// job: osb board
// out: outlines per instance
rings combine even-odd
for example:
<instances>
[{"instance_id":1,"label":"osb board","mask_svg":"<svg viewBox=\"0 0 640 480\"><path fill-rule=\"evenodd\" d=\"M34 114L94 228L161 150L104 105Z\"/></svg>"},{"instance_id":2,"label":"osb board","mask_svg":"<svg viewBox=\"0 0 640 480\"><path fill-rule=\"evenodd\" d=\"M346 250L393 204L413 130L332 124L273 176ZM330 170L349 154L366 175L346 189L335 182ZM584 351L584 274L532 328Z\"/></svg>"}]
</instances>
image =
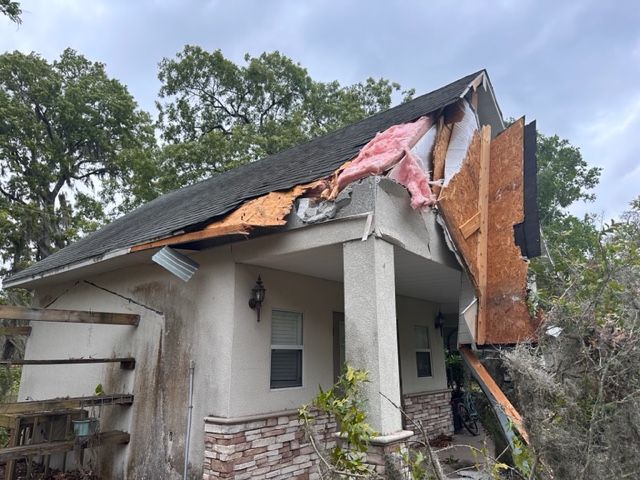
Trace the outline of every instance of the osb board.
<instances>
[{"instance_id":1,"label":"osb board","mask_svg":"<svg viewBox=\"0 0 640 480\"><path fill-rule=\"evenodd\" d=\"M445 158L447 151L453 128L453 124L449 124L442 121L438 126L438 130L436 140L434 145L432 159L433 157L433 174L432 176L434 181L442 180L444 178L445 166ZM433 192L437 197L440 193L441 187L437 185L434 185Z\"/></svg>"},{"instance_id":2,"label":"osb board","mask_svg":"<svg viewBox=\"0 0 640 480\"><path fill-rule=\"evenodd\" d=\"M490 150L489 200L488 215L489 221L488 242L487 285L486 290L487 312L484 344L511 344L532 338L538 323L531 319L526 305L527 263L521 256L521 250L515 245L514 225L522 222L524 218L523 205L523 161L524 120L520 119L492 140Z\"/></svg>"},{"instance_id":3,"label":"osb board","mask_svg":"<svg viewBox=\"0 0 640 480\"><path fill-rule=\"evenodd\" d=\"M247 202L220 220L212 223L200 230L134 246L130 251L138 251L168 245L173 245L229 235L248 235L254 227L273 227L285 225L287 216L290 212L296 198L311 190L324 188L326 182L320 181L310 183L296 186L288 191L280 192L272 192Z\"/></svg>"},{"instance_id":4,"label":"osb board","mask_svg":"<svg viewBox=\"0 0 640 480\"><path fill-rule=\"evenodd\" d=\"M482 292L478 262L478 247L482 228L466 238L460 228L478 212L479 198L480 159L481 141L479 131L474 134L466 156L459 171L454 175L447 186L443 187L437 203L455 245L465 262L477 295L484 307L482 328L478 328L477 344L511 344L532 338L539 322L530 318L526 304L527 262L521 258L520 250L515 243L513 226L523 221L523 130L524 122L520 120L498 135L490 144L489 188L487 241L486 288Z\"/></svg>"},{"instance_id":5,"label":"osb board","mask_svg":"<svg viewBox=\"0 0 640 480\"><path fill-rule=\"evenodd\" d=\"M476 131L473 136L465 158L459 171L452 177L447 186L442 188L438 201L438 205L448 230L457 249L464 259L468 268L474 288L478 291L478 274L477 263L478 235L474 234L465 239L460 227L478 213L479 183L480 134Z\"/></svg>"}]
</instances>

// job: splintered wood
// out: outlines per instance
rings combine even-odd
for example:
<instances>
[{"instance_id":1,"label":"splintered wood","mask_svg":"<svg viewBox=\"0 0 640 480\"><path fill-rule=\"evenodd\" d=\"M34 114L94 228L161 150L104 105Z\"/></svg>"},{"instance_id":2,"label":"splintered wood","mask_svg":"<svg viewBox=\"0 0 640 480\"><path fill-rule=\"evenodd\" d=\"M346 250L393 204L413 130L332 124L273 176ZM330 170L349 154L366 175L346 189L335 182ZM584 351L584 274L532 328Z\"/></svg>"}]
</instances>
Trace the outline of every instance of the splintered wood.
<instances>
[{"instance_id":1,"label":"splintered wood","mask_svg":"<svg viewBox=\"0 0 640 480\"><path fill-rule=\"evenodd\" d=\"M524 441L529 444L529 437L524 427L524 423L521 416L511 403L473 352L467 346L461 346L459 350L467 364L471 367L472 373L481 385L483 389L488 391L488 396L492 397L504 413L511 421L520 434Z\"/></svg>"},{"instance_id":2,"label":"splintered wood","mask_svg":"<svg viewBox=\"0 0 640 480\"><path fill-rule=\"evenodd\" d=\"M444 121L444 117L441 117L441 122L438 126L438 131L433 151L433 180L436 181L443 180L445 171L445 158L447 151L453 128L453 124L447 123ZM441 187L437 185L434 185L433 190L436 197L440 194Z\"/></svg>"},{"instance_id":3,"label":"splintered wood","mask_svg":"<svg viewBox=\"0 0 640 480\"><path fill-rule=\"evenodd\" d=\"M142 244L132 247L131 251L137 251L169 245L173 245L229 235L248 235L253 228L282 226L286 224L285 218L290 212L296 199L308 191L324 188L326 181L316 181L306 184L296 186L290 190L279 192L272 192L249 201L239 207L220 220L214 222L200 230L182 234L163 239Z\"/></svg>"},{"instance_id":4,"label":"splintered wood","mask_svg":"<svg viewBox=\"0 0 640 480\"><path fill-rule=\"evenodd\" d=\"M532 339L539 322L530 317L526 304L527 264L515 243L513 226L523 221L523 138L524 122L521 118L491 141L488 134L488 127L474 134L461 168L442 189L437 202L448 230L457 249L464 259L479 300L476 344L511 344Z\"/></svg>"}]
</instances>

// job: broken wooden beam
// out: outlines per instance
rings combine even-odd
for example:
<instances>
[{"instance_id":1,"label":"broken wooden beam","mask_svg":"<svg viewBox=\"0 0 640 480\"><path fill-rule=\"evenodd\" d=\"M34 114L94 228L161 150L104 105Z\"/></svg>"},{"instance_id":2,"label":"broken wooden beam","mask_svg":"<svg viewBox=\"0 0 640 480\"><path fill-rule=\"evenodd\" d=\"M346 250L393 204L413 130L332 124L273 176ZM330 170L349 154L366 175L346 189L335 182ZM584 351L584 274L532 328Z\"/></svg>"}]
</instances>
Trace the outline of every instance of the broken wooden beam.
<instances>
[{"instance_id":1,"label":"broken wooden beam","mask_svg":"<svg viewBox=\"0 0 640 480\"><path fill-rule=\"evenodd\" d=\"M17 327L0 327L0 336L29 336L31 332L31 327L27 326L19 326Z\"/></svg>"},{"instance_id":2,"label":"broken wooden beam","mask_svg":"<svg viewBox=\"0 0 640 480\"><path fill-rule=\"evenodd\" d=\"M101 395L75 397L59 398L40 400L33 400L0 404L0 415L9 414L29 414L43 412L49 413L54 411L87 407L96 405L131 405L135 397L131 394L105 394Z\"/></svg>"},{"instance_id":3,"label":"broken wooden beam","mask_svg":"<svg viewBox=\"0 0 640 480\"><path fill-rule=\"evenodd\" d=\"M77 446L84 448L108 445L125 444L129 443L130 437L129 432L117 431L108 431L98 433L92 436L80 439L58 441L11 447L0 449L0 462L4 462L19 459L25 457L41 456L72 451Z\"/></svg>"},{"instance_id":4,"label":"broken wooden beam","mask_svg":"<svg viewBox=\"0 0 640 480\"><path fill-rule=\"evenodd\" d=\"M73 310L49 309L29 308L16 306L0 305L0 318L4 319L55 322L82 323L122 325L128 325L137 326L141 317L136 314L104 312L97 312Z\"/></svg>"},{"instance_id":5,"label":"broken wooden beam","mask_svg":"<svg viewBox=\"0 0 640 480\"><path fill-rule=\"evenodd\" d=\"M470 369L472 374L476 379L485 393L492 403L496 404L517 430L523 439L528 445L529 441L528 435L524 427L523 419L482 364L475 354L466 346L461 345L459 350L463 359Z\"/></svg>"},{"instance_id":6,"label":"broken wooden beam","mask_svg":"<svg viewBox=\"0 0 640 480\"><path fill-rule=\"evenodd\" d=\"M120 363L122 368L127 369L131 369L135 368L135 359L132 357L115 357L111 358L80 358L58 359L28 359L6 360L0 361L0 365L43 365L66 364L79 364L102 363Z\"/></svg>"}]
</instances>

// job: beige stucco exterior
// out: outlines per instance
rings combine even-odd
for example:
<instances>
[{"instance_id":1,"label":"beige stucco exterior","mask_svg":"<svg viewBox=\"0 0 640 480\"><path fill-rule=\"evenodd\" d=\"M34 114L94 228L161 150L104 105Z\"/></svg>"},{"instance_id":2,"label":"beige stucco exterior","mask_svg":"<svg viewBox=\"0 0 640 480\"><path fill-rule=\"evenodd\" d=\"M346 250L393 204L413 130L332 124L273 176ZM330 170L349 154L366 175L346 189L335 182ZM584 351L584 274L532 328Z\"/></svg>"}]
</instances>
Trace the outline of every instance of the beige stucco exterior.
<instances>
[{"instance_id":1,"label":"beige stucco exterior","mask_svg":"<svg viewBox=\"0 0 640 480\"><path fill-rule=\"evenodd\" d=\"M333 380L333 312L343 311L343 287L341 283L266 268L234 263L227 247L193 255L202 267L187 285L153 264L101 274L76 283L39 288L36 293L40 304L47 304L57 297L51 307L100 311L136 312L142 316L139 327L41 323L35 324L27 346L26 358L49 358L131 356L137 358L134 371L120 369L118 365L34 366L24 368L20 392L20 400L91 395L99 383L108 392L133 392L136 398L132 407L102 407L101 418L104 429L122 429L131 433L130 447L114 450L113 477L144 478L154 472L166 478L179 478L186 428L188 363L195 360L194 416L190 458L195 470L202 460L203 417L207 416L236 417L293 409L310 400L318 392L318 386L329 387ZM411 330L415 324L432 325L436 305L421 300L398 296L397 303L403 392L410 393L442 389L446 386L442 345L437 331L431 327L433 378L417 379ZM271 312L273 308L303 313L304 328L303 387L272 390L269 386ZM247 304L248 295L259 273L268 291L260 323ZM133 299L149 308L130 302L114 293Z\"/></svg>"}]
</instances>

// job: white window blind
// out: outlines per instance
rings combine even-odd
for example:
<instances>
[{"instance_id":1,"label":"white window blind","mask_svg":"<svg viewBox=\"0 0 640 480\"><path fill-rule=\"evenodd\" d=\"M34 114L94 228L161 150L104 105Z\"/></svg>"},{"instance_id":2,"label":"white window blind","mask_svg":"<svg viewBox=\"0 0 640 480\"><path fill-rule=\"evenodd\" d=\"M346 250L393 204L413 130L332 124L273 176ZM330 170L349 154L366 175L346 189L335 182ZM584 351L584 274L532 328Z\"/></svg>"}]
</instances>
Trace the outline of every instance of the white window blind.
<instances>
[{"instance_id":1,"label":"white window blind","mask_svg":"<svg viewBox=\"0 0 640 480\"><path fill-rule=\"evenodd\" d=\"M298 313L274 310L272 314L271 347L271 377L270 382L271 388L282 388L302 386L302 360L303 348L302 325L302 314Z\"/></svg>"},{"instance_id":2,"label":"white window blind","mask_svg":"<svg viewBox=\"0 0 640 480\"><path fill-rule=\"evenodd\" d=\"M415 350L416 357L417 377L432 377L432 371L430 345L429 332L428 327L423 325L416 325L414 328Z\"/></svg>"}]
</instances>

